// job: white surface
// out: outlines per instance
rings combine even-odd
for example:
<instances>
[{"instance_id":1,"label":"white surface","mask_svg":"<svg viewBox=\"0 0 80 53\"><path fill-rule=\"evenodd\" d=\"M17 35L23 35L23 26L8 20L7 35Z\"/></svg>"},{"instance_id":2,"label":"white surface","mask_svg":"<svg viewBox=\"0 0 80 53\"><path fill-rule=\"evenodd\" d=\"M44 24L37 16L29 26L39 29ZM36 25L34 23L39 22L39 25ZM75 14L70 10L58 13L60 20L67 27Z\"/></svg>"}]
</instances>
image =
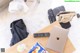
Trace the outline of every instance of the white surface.
<instances>
[{"instance_id":1,"label":"white surface","mask_svg":"<svg viewBox=\"0 0 80 53\"><path fill-rule=\"evenodd\" d=\"M53 0L52 5L51 3L51 8L53 8L63 5L67 11L77 11L75 12L80 13L79 9L80 11L80 2L64 2L64 0Z\"/></svg>"},{"instance_id":2,"label":"white surface","mask_svg":"<svg viewBox=\"0 0 80 53\"><path fill-rule=\"evenodd\" d=\"M71 28L69 30L69 34L68 35L71 41L76 49L76 50L80 50L80 18L77 18L76 16L72 19L71 24Z\"/></svg>"},{"instance_id":3,"label":"white surface","mask_svg":"<svg viewBox=\"0 0 80 53\"><path fill-rule=\"evenodd\" d=\"M51 2L51 0L45 0L40 0L40 3L38 7L36 8L35 6L35 9L31 9L27 14L21 14L23 13L17 14L10 14L7 10L7 9L4 11L0 13L0 48L8 48L10 43L10 41L12 37L12 35L10 29L10 23L15 20L22 18L24 21L30 34L33 33L37 32L38 31L48 25L49 25L49 21L47 17L47 11L49 7L53 8L63 5L66 7L66 10L71 11L69 10L73 11L71 10L78 12L80 12L79 9L80 11L80 3L78 2L79 3L75 2L75 3L70 2L72 3L68 2L64 2L64 0L52 0L53 1L53 2ZM77 21L76 24L74 19L73 23L75 24L75 27L80 25L79 22L80 24L80 18L77 24ZM74 41L71 42L78 42L79 41L80 43L79 39L76 38ZM74 39L75 36L72 36L70 37ZM50 6L51 4L52 3L52 5L53 6ZM75 46L78 47L78 46L79 45ZM77 30L76 28L75 30ZM76 40L78 41L75 41Z\"/></svg>"},{"instance_id":4,"label":"white surface","mask_svg":"<svg viewBox=\"0 0 80 53\"><path fill-rule=\"evenodd\" d=\"M31 34L36 32L50 24L47 16L47 11L50 6L51 0L41 0L39 6L38 4L38 8L36 4L35 8L31 9L30 9L28 13L22 13L14 14L10 14L7 9L0 13L0 48L8 48L9 47L12 36L10 29L10 25L12 21L13 22L15 20L22 18L23 19L29 33ZM45 7L45 8L44 9L44 7Z\"/></svg>"},{"instance_id":5,"label":"white surface","mask_svg":"<svg viewBox=\"0 0 80 53\"><path fill-rule=\"evenodd\" d=\"M18 52L22 52L27 49L26 45L25 44L21 44L17 46L17 50Z\"/></svg>"},{"instance_id":6,"label":"white surface","mask_svg":"<svg viewBox=\"0 0 80 53\"><path fill-rule=\"evenodd\" d=\"M21 0L17 1L11 1L9 4L8 11L11 13L17 13L19 11L27 12L29 9L27 5L26 6L26 2L23 1L25 0L21 1L23 0L19 1Z\"/></svg>"},{"instance_id":7,"label":"white surface","mask_svg":"<svg viewBox=\"0 0 80 53\"><path fill-rule=\"evenodd\" d=\"M77 50L72 53L80 53L80 50Z\"/></svg>"}]
</instances>

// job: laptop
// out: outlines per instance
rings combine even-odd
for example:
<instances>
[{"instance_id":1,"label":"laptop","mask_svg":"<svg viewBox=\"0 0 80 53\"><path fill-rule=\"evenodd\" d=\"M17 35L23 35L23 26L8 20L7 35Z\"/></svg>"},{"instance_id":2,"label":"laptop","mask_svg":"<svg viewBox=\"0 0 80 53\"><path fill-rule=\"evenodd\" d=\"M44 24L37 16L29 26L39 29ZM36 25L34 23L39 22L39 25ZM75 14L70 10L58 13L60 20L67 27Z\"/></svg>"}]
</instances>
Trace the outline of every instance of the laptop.
<instances>
[{"instance_id":1,"label":"laptop","mask_svg":"<svg viewBox=\"0 0 80 53\"><path fill-rule=\"evenodd\" d=\"M60 53L63 53L64 47L66 43L68 36L68 29L66 29L55 26L50 32L50 36L46 47Z\"/></svg>"}]
</instances>

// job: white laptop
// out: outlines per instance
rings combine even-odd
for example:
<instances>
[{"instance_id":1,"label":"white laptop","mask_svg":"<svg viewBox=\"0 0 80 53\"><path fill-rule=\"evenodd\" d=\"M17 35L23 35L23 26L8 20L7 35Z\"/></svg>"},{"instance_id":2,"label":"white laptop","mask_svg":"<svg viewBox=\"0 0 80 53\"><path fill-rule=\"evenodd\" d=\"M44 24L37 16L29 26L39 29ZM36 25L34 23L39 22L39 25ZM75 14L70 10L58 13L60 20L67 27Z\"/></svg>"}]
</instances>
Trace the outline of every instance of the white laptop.
<instances>
[{"instance_id":1,"label":"white laptop","mask_svg":"<svg viewBox=\"0 0 80 53\"><path fill-rule=\"evenodd\" d=\"M64 47L66 43L68 35L68 29L64 29L56 26L51 30L49 39L46 47L60 53L63 53Z\"/></svg>"}]
</instances>

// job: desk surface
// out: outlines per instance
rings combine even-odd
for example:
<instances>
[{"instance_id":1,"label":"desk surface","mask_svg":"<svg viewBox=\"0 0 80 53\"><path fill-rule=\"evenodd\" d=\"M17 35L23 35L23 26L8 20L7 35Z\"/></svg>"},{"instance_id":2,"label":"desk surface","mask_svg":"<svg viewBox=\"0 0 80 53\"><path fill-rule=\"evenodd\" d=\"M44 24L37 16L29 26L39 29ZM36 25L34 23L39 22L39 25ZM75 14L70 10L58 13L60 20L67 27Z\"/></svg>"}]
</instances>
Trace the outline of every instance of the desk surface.
<instances>
[{"instance_id":1,"label":"desk surface","mask_svg":"<svg viewBox=\"0 0 80 53\"><path fill-rule=\"evenodd\" d=\"M57 53L54 51L46 48L47 41L48 39L48 37L36 38L33 37L33 35L29 35L28 37L18 43L11 47L7 49L6 48L6 53L19 53L17 50L17 46L20 44L25 44L28 49L27 49L22 53L28 53L28 52L35 43L38 42L45 48L47 49L46 50L50 53ZM68 39L65 46L63 53L72 53L75 49L69 39ZM57 26L61 26L57 23L59 22L54 22L54 23L39 31L39 33L44 32L48 32L56 25Z\"/></svg>"}]
</instances>

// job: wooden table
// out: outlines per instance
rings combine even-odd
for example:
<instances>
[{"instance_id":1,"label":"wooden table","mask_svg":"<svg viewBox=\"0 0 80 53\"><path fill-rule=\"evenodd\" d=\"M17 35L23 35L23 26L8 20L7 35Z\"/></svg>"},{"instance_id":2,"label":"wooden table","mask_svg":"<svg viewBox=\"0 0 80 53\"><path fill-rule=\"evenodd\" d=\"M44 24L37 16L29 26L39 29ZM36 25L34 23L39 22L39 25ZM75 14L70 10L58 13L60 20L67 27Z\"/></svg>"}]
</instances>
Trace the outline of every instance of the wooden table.
<instances>
[{"instance_id":1,"label":"wooden table","mask_svg":"<svg viewBox=\"0 0 80 53\"><path fill-rule=\"evenodd\" d=\"M47 44L48 37L36 38L33 37L33 35L29 35L28 37L18 43L11 47L7 49L6 48L6 53L19 53L17 50L17 46L20 44L25 44L27 48L24 52L21 53L28 53L28 52L35 43L38 42L44 47L45 47L48 52L51 53L58 53L54 51L46 48L46 44ZM69 39L68 39L65 46L63 53L72 53L75 49ZM48 32L55 26L60 26L58 22L54 22L54 23L39 31L39 33L44 32Z\"/></svg>"}]
</instances>

